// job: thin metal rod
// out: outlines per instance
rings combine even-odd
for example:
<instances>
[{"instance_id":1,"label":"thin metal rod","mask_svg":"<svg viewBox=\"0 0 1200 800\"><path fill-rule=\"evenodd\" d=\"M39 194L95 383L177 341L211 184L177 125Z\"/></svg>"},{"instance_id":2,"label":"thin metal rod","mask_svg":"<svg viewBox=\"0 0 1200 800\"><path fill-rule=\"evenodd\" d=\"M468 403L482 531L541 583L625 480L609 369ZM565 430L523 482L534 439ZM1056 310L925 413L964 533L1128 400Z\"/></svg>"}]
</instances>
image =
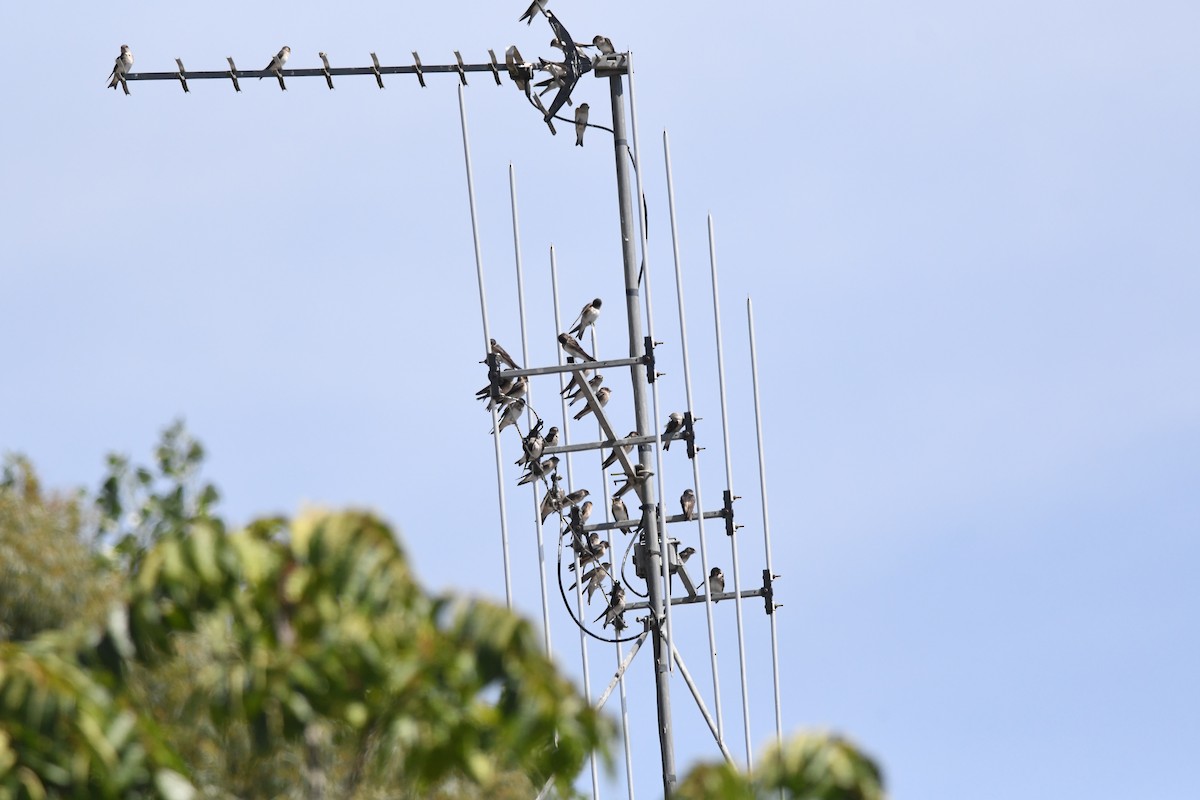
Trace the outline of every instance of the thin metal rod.
<instances>
[{"instance_id":1,"label":"thin metal rod","mask_svg":"<svg viewBox=\"0 0 1200 800\"><path fill-rule=\"evenodd\" d=\"M752 301L747 297L747 314L754 403L763 527L766 571L773 576L765 461L759 387L754 320ZM773 681L777 744L781 746L783 741L776 614L773 608L770 616L770 628L772 651Z\"/></svg>"},{"instance_id":2,"label":"thin metal rod","mask_svg":"<svg viewBox=\"0 0 1200 800\"><path fill-rule=\"evenodd\" d=\"M544 454L554 454L603 449L611 449L618 446L636 445L646 443L653 443L659 440L654 436L637 436L628 438L612 439L605 439L595 442L549 447L544 448ZM661 437L661 441L671 441L684 438L684 434L673 434L669 437Z\"/></svg>"},{"instance_id":3,"label":"thin metal rod","mask_svg":"<svg viewBox=\"0 0 1200 800\"><path fill-rule=\"evenodd\" d=\"M713 734L720 751L730 765L734 765L735 763L695 683L685 665L677 649L673 644L671 648L673 657L686 684L691 691L701 713Z\"/></svg>"},{"instance_id":4,"label":"thin metal rod","mask_svg":"<svg viewBox=\"0 0 1200 800\"><path fill-rule=\"evenodd\" d=\"M730 600L738 598L750 598L763 597L767 594L764 588L743 590L739 592L728 592L716 593L711 597L714 604L724 600ZM694 597L679 597L670 599L672 605L684 605L701 603L705 602L704 596L698 595ZM645 601L626 603L626 612L649 608Z\"/></svg>"},{"instance_id":5,"label":"thin metal rod","mask_svg":"<svg viewBox=\"0 0 1200 800\"><path fill-rule=\"evenodd\" d=\"M646 631L635 640L629 654L617 662L617 669L607 687L594 704L594 708L598 711L602 709L614 689L623 682L624 675L628 667L646 639L650 632Z\"/></svg>"},{"instance_id":6,"label":"thin metal rod","mask_svg":"<svg viewBox=\"0 0 1200 800\"><path fill-rule=\"evenodd\" d=\"M550 245L550 262L555 331L562 331L557 274L557 264L555 247ZM586 633L580 629L579 636L585 698L591 703L590 672ZM578 552L572 547L574 557L577 611L578 618L583 620L582 571L580 566ZM561 408L563 416L561 434L563 442L570 442L570 418L565 397L560 394ZM598 768L596 757L594 753L590 756L593 800L598 798L599 787ZM572 461L569 452L565 459L568 485L568 491L574 491ZM556 348L558 363L562 365L564 357L561 348ZM564 376L560 373L560 393L565 389ZM561 538L561 529L557 535Z\"/></svg>"},{"instance_id":7,"label":"thin metal rod","mask_svg":"<svg viewBox=\"0 0 1200 800\"><path fill-rule=\"evenodd\" d=\"M636 98L632 52L628 55L629 71L628 77L630 90L630 127L633 148L634 172L637 194L638 225L641 260L640 268L645 287L645 302L646 330L650 341L655 342L654 321L647 241L645 198L643 188L636 111ZM663 466L663 453L660 433L662 416L659 403L658 382L654 381L651 386L654 432L657 440L654 452L656 463L656 479L661 503L665 503L665 472ZM672 619L671 604L664 603L665 622L662 629L664 639L668 645L672 635ZM669 598L671 594L669 559L663 557L661 567L665 597ZM660 530L660 550L665 553L668 546L666 529L664 525ZM673 662L668 659L668 668L673 670ZM665 516L665 507L661 513Z\"/></svg>"},{"instance_id":8,"label":"thin metal rod","mask_svg":"<svg viewBox=\"0 0 1200 800\"><path fill-rule=\"evenodd\" d=\"M488 317L482 258L477 217L464 95L461 84L458 89L458 95L467 183L481 313L482 317L484 353L490 352L490 329ZM511 610L513 606L506 506L503 473L503 461L496 409L492 403L491 413L497 480L504 576L507 607Z\"/></svg>"},{"instance_id":9,"label":"thin metal rod","mask_svg":"<svg viewBox=\"0 0 1200 800\"><path fill-rule=\"evenodd\" d=\"M664 130L663 139L670 224L673 250L679 324L687 410L694 415L695 407L693 396L687 333L685 300L679 243L677 228L673 182L668 135ZM714 626L713 607L706 590L704 597L706 611L715 709L718 734L724 740L723 714L718 669L718 657ZM699 536L703 575L705 581L710 570L704 525L705 514L698 514L696 520ZM699 456L698 452L692 459L693 481L697 505L703 509ZM745 672L743 663L743 686ZM741 633L739 616L739 638Z\"/></svg>"},{"instance_id":10,"label":"thin metal rod","mask_svg":"<svg viewBox=\"0 0 1200 800\"><path fill-rule=\"evenodd\" d=\"M721 417L727 489L732 503L733 495L732 468L728 409L727 405L722 332L718 283L718 271L715 250L715 237L712 215L708 214L708 233L718 373ZM735 601L735 609L741 685L745 748L747 769L752 771L753 763L745 649L742 605L740 598ZM734 535L728 537L730 543L735 592L740 588L740 570L738 544L738 537L735 528Z\"/></svg>"},{"instance_id":11,"label":"thin metal rod","mask_svg":"<svg viewBox=\"0 0 1200 800\"><path fill-rule=\"evenodd\" d=\"M641 329L638 268L634 237L633 217L634 209L630 192L628 140L626 130L623 80L618 74L609 77L610 97L614 136L614 147L630 352L630 357L642 357L646 351ZM654 635L655 679L664 797L670 800L676 781L670 701L669 673L671 665L670 650L665 647L661 629ZM657 630L664 620L665 610L664 594L667 584L662 582L663 552L655 505L654 487L652 481L645 481L640 488L641 510L645 522L644 537L647 568L647 591L654 618L651 623ZM630 367L637 435L657 434L657 425L649 419L646 397L646 369L643 364ZM644 443L638 447L639 462L645 470L650 468L653 447Z\"/></svg>"},{"instance_id":12,"label":"thin metal rod","mask_svg":"<svg viewBox=\"0 0 1200 800\"><path fill-rule=\"evenodd\" d=\"M500 373L507 378L553 374L558 374L575 371L584 368L599 370L624 366L630 366L645 362L638 358L627 358L598 361L562 363L558 366L504 370Z\"/></svg>"},{"instance_id":13,"label":"thin metal rod","mask_svg":"<svg viewBox=\"0 0 1200 800\"><path fill-rule=\"evenodd\" d=\"M523 364L529 364L529 355L523 277L523 267L520 242L517 193L514 167L510 162L509 171L514 250ZM543 621L543 635L546 654L549 659L553 657L549 608L549 597L546 573L544 538L540 516L539 481L531 481L532 493L533 519L536 536ZM532 403L532 385L526 391L527 404L526 423L532 429L532 411L529 407Z\"/></svg>"},{"instance_id":14,"label":"thin metal rod","mask_svg":"<svg viewBox=\"0 0 1200 800\"><path fill-rule=\"evenodd\" d=\"M622 665L622 643L619 636L615 642L615 653L618 669L614 679L619 684L620 715L623 749L628 796L632 800L634 795L632 753L626 688L624 678L625 669ZM608 480L602 480L604 505L603 518L608 521L611 514L611 488ZM594 355L599 352L599 346L596 326L592 324L590 328L591 338L591 351ZM636 653L648 634L644 632L635 643L632 653ZM605 457L601 451L599 458L602 466ZM598 416L598 430L604 432ZM604 696L612 690L611 682ZM617 574L614 569L610 576ZM610 544L610 553L614 551ZM603 704L603 699L598 706Z\"/></svg>"},{"instance_id":15,"label":"thin metal rod","mask_svg":"<svg viewBox=\"0 0 1200 800\"><path fill-rule=\"evenodd\" d=\"M632 519L622 522L611 522L590 524L582 527L584 532L618 529L628 530L639 526L641 521ZM695 522L695 517L689 519L682 514L665 516L661 521L668 523ZM703 512L703 519L725 518L726 514L724 510Z\"/></svg>"},{"instance_id":16,"label":"thin metal rod","mask_svg":"<svg viewBox=\"0 0 1200 800\"><path fill-rule=\"evenodd\" d=\"M440 65L423 65L418 69L415 65L380 66L377 71L381 74L396 74L443 73L458 74L461 65L456 63ZM132 81L178 80L181 73L177 71L170 72L146 72L125 74L125 80ZM328 71L329 76L375 76L376 68L372 67L331 67ZM185 71L181 74L186 80L221 79L230 79L230 69L217 71ZM278 70L285 77L325 77L327 71L323 68L299 68ZM267 70L237 70L233 73L239 78L268 78L277 76L277 71ZM460 69L465 72L492 72L492 65L488 63L463 64ZM504 65L500 63L500 75L507 75Z\"/></svg>"}]
</instances>

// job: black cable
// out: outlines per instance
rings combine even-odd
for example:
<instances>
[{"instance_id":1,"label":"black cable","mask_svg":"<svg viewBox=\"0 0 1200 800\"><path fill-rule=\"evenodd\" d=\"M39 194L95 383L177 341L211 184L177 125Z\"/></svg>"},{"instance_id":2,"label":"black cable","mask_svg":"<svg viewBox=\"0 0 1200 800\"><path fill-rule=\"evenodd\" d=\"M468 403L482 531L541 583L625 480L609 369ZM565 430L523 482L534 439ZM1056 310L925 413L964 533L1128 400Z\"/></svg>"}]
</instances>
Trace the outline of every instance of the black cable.
<instances>
[{"instance_id":1,"label":"black cable","mask_svg":"<svg viewBox=\"0 0 1200 800\"><path fill-rule=\"evenodd\" d=\"M558 583L562 599L570 617L580 630L595 639L607 643L623 643L635 640L643 634L638 634L625 638L609 639L596 634L589 630L576 616L569 604L562 578L562 544L563 532L560 531L559 542L558 569Z\"/></svg>"}]
</instances>

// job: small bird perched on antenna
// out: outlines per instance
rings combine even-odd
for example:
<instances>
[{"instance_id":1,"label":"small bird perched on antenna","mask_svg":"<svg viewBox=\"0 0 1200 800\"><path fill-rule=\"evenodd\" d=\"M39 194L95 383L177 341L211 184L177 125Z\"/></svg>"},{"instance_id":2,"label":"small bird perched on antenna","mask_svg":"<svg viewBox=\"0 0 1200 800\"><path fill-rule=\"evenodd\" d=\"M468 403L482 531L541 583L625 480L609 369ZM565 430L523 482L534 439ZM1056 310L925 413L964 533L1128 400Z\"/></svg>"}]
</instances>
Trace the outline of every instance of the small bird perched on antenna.
<instances>
[{"instance_id":1,"label":"small bird perched on antenna","mask_svg":"<svg viewBox=\"0 0 1200 800\"><path fill-rule=\"evenodd\" d=\"M563 350L569 355L579 358L585 361L596 361L597 359L587 353L580 344L567 333L560 333L558 337L558 341Z\"/></svg>"},{"instance_id":2,"label":"small bird perched on antenna","mask_svg":"<svg viewBox=\"0 0 1200 800\"><path fill-rule=\"evenodd\" d=\"M581 104L576 108L575 115L575 124L577 136L576 146L583 146L583 138L586 130L589 110L589 106L586 102Z\"/></svg>"},{"instance_id":3,"label":"small bird perched on antenna","mask_svg":"<svg viewBox=\"0 0 1200 800\"><path fill-rule=\"evenodd\" d=\"M595 395L600 407L604 407L607 403L611 394L611 389L608 387L602 387ZM574 416L574 419L578 421L588 414L592 412L592 407L589 405Z\"/></svg>"},{"instance_id":4,"label":"small bird perched on antenna","mask_svg":"<svg viewBox=\"0 0 1200 800\"><path fill-rule=\"evenodd\" d=\"M116 58L113 70L109 77L108 88L115 89L119 83L122 85L126 94L130 93L125 85L124 77L131 68L134 62L134 58L129 45L125 44L120 46L120 55Z\"/></svg>"},{"instance_id":5,"label":"small bird perched on antenna","mask_svg":"<svg viewBox=\"0 0 1200 800\"><path fill-rule=\"evenodd\" d=\"M679 412L672 412L669 416L668 422L660 438L663 440L663 447L664 451L669 450L670 440L671 435L676 433L682 429L684 425L684 415Z\"/></svg>"},{"instance_id":6,"label":"small bird perched on antenna","mask_svg":"<svg viewBox=\"0 0 1200 800\"><path fill-rule=\"evenodd\" d=\"M710 596L714 594L719 594L725 592L725 578L722 571L719 567L713 567L710 571L708 582L708 588Z\"/></svg>"},{"instance_id":7,"label":"small bird perched on antenna","mask_svg":"<svg viewBox=\"0 0 1200 800\"><path fill-rule=\"evenodd\" d=\"M683 492L680 499L682 511L685 520L690 521L694 519L694 514L696 502L696 496L694 490L690 488Z\"/></svg>"},{"instance_id":8,"label":"small bird perched on antenna","mask_svg":"<svg viewBox=\"0 0 1200 800\"><path fill-rule=\"evenodd\" d=\"M283 67L289 59L291 50L289 46L285 45L281 49L271 60L269 64L264 69L265 72L278 73ZM259 76L261 80L265 76Z\"/></svg>"},{"instance_id":9,"label":"small bird perched on antenna","mask_svg":"<svg viewBox=\"0 0 1200 800\"><path fill-rule=\"evenodd\" d=\"M550 0L534 0L527 9L521 16L518 21L526 21L527 25L531 25L536 14L540 13L544 13L545 8Z\"/></svg>"},{"instance_id":10,"label":"small bird perched on antenna","mask_svg":"<svg viewBox=\"0 0 1200 800\"><path fill-rule=\"evenodd\" d=\"M606 628L610 623L619 629L621 626L617 624L625 608L625 590L619 581L613 581L612 590L609 596L609 604L605 611L595 621L604 620L602 627Z\"/></svg>"},{"instance_id":11,"label":"small bird perched on antenna","mask_svg":"<svg viewBox=\"0 0 1200 800\"><path fill-rule=\"evenodd\" d=\"M602 302L601 298L595 298L584 306L577 318L577 323L567 332L575 335L579 341L582 341L584 333L588 327L594 325L597 320L600 313ZM580 109L586 109L587 103L581 104ZM585 110L583 115L585 123L587 115ZM577 121L579 115L577 110Z\"/></svg>"}]
</instances>

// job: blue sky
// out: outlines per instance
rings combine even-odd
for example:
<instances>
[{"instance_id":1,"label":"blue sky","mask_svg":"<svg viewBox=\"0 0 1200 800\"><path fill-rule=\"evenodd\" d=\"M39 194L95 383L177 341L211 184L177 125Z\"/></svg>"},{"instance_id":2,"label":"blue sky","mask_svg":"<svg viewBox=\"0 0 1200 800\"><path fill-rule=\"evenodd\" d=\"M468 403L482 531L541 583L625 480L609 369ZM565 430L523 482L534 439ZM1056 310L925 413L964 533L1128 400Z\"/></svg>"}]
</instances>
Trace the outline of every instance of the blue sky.
<instances>
[{"instance_id":1,"label":"blue sky","mask_svg":"<svg viewBox=\"0 0 1200 800\"><path fill-rule=\"evenodd\" d=\"M732 416L734 483L741 500L743 576L763 566L743 305L755 298L779 600L785 728L840 729L881 759L893 798L1191 796L1195 780L1186 767L1200 741L1200 594L1194 575L1200 552L1200 224L1199 7L1184 2L762 3L751 6L555 2L552 7L580 39L600 31L637 55L639 113L664 411L684 406L660 132L671 132L693 367L707 506L723 487L704 218L715 215ZM0 449L25 451L54 486L97 485L109 449L146 459L161 427L181 416L212 453L207 468L235 522L311 504L376 508L398 527L428 585L503 598L491 440L473 392L485 381L454 80L339 80L333 93L319 81L245 82L240 96L223 82L136 83L128 99L103 87L120 43L131 44L140 70L198 69L259 68L286 42L295 66L316 66L320 49L336 64L449 60L457 48L472 62L516 42L527 56L550 55L546 24L517 25L523 4L220 3L193 8L142 2L64 10L44 4L7 4L0 12L20 74L2 88L8 123L0 128L0 318L8 345L0 403ZM514 89L478 76L466 90L493 335L519 349L506 170L513 164L518 180L533 362L555 359L546 249L557 246L564 317L595 295L609 303L599 325L603 356L623 355L620 258L611 145L594 129L581 149L565 129L552 139ZM629 682L638 797L659 795L649 665L643 652ZM508 495L518 609L540 620L534 537L513 473ZM764 745L773 733L765 617L746 604L753 742ZM742 752L733 608L716 609L727 739ZM679 766L717 754L681 680L672 679ZM710 693L701 609L674 615L688 666ZM563 667L578 675L578 639L557 605L550 630ZM673 447L665 466L669 501L691 484L690 467ZM612 376L614 426L631 428L628 381ZM605 122L604 83L588 76L577 91ZM591 647L594 687L611 675L612 650ZM723 536L709 527L710 558L729 569ZM577 461L580 482L599 492L598 474ZM602 794L621 796L619 771Z\"/></svg>"}]
</instances>

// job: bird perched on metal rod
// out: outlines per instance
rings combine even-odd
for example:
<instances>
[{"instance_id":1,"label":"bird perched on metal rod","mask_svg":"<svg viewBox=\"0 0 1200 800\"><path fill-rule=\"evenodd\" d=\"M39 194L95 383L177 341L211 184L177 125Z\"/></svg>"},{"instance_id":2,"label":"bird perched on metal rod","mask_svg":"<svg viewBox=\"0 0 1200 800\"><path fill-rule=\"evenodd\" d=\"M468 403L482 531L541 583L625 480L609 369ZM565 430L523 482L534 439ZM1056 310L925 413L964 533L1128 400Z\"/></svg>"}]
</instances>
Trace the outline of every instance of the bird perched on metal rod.
<instances>
[{"instance_id":1,"label":"bird perched on metal rod","mask_svg":"<svg viewBox=\"0 0 1200 800\"><path fill-rule=\"evenodd\" d=\"M559 430L557 426L551 426L544 438L544 443L545 447L554 447L558 445L559 441Z\"/></svg>"},{"instance_id":2,"label":"bird perched on metal rod","mask_svg":"<svg viewBox=\"0 0 1200 800\"><path fill-rule=\"evenodd\" d=\"M615 53L615 49L611 40L607 37L601 35L597 35L593 38L591 46L599 50L600 53L606 55Z\"/></svg>"},{"instance_id":3,"label":"bird perched on metal rod","mask_svg":"<svg viewBox=\"0 0 1200 800\"><path fill-rule=\"evenodd\" d=\"M285 45L281 49L271 60L268 65L264 68L264 72L276 73L280 71L289 59L291 50L290 47ZM259 76L261 80L265 76Z\"/></svg>"},{"instance_id":4,"label":"bird perched on metal rod","mask_svg":"<svg viewBox=\"0 0 1200 800\"><path fill-rule=\"evenodd\" d=\"M611 453L605 459L602 463L602 469L608 469L619 460L618 449L628 455L632 448L632 445L623 445L619 447L614 447ZM637 436L637 431L634 430L629 432L625 438L629 439Z\"/></svg>"},{"instance_id":5,"label":"bird perched on metal rod","mask_svg":"<svg viewBox=\"0 0 1200 800\"><path fill-rule=\"evenodd\" d=\"M696 496L694 490L690 488L683 492L680 499L683 515L686 520L690 521L694 519L694 514L696 502Z\"/></svg>"},{"instance_id":6,"label":"bird perched on metal rod","mask_svg":"<svg viewBox=\"0 0 1200 800\"><path fill-rule=\"evenodd\" d=\"M669 437L682 429L684 425L684 415L678 411L670 413L668 421L661 437L664 451L669 450L669 445L671 440Z\"/></svg>"},{"instance_id":7,"label":"bird perched on metal rod","mask_svg":"<svg viewBox=\"0 0 1200 800\"><path fill-rule=\"evenodd\" d=\"M587 382L593 393L598 393L603 380L603 374L598 374ZM572 406L579 400L583 398L584 394L581 387L567 398L569 401L568 406Z\"/></svg>"},{"instance_id":8,"label":"bird perched on metal rod","mask_svg":"<svg viewBox=\"0 0 1200 800\"><path fill-rule=\"evenodd\" d=\"M592 370L589 368L584 368L578 373L572 373L571 378L559 394L570 399L576 393L581 390L580 377L585 380L590 377Z\"/></svg>"},{"instance_id":9,"label":"bird perched on metal rod","mask_svg":"<svg viewBox=\"0 0 1200 800\"><path fill-rule=\"evenodd\" d=\"M575 113L575 125L577 137L576 146L583 146L583 138L586 130L589 111L589 107L588 103L584 102L577 107Z\"/></svg>"},{"instance_id":10,"label":"bird perched on metal rod","mask_svg":"<svg viewBox=\"0 0 1200 800\"><path fill-rule=\"evenodd\" d=\"M587 602L590 604L593 595L596 590L600 589L602 581L609 576L608 570L612 568L610 562L604 562L583 573L581 577L568 588L573 589L579 583L586 582L586 587L585 589Z\"/></svg>"},{"instance_id":11,"label":"bird perched on metal rod","mask_svg":"<svg viewBox=\"0 0 1200 800\"><path fill-rule=\"evenodd\" d=\"M563 350L569 355L575 357L583 359L585 361L596 361L597 359L588 354L583 348L581 344L574 339L567 333L560 333L558 337L558 341Z\"/></svg>"},{"instance_id":12,"label":"bird perched on metal rod","mask_svg":"<svg viewBox=\"0 0 1200 800\"><path fill-rule=\"evenodd\" d=\"M593 562L599 563L599 559L606 553L610 544L606 541L601 540L593 547L589 546L584 548L578 555L578 563L581 568L586 565ZM568 564L568 570L575 572L575 564Z\"/></svg>"},{"instance_id":13,"label":"bird perched on metal rod","mask_svg":"<svg viewBox=\"0 0 1200 800\"><path fill-rule=\"evenodd\" d=\"M519 466L537 461L541 456L545 446L545 440L541 433L543 420L539 420L522 440L523 455L514 463Z\"/></svg>"},{"instance_id":14,"label":"bird perched on metal rod","mask_svg":"<svg viewBox=\"0 0 1200 800\"><path fill-rule=\"evenodd\" d=\"M504 406L524 397L528 390L529 386L529 381L527 376L521 376L514 381L505 391L501 392L498 402L499 405ZM492 408L493 402L489 401L488 408Z\"/></svg>"},{"instance_id":15,"label":"bird perched on metal rod","mask_svg":"<svg viewBox=\"0 0 1200 800\"><path fill-rule=\"evenodd\" d=\"M134 62L134 57L131 51L130 46L126 44L120 46L120 53L115 62L114 67L109 77L109 82L106 88L111 88L115 90L118 84L124 84L124 77L132 67ZM127 87L125 92L128 93Z\"/></svg>"},{"instance_id":16,"label":"bird perched on metal rod","mask_svg":"<svg viewBox=\"0 0 1200 800\"><path fill-rule=\"evenodd\" d=\"M497 390L501 396L510 390L516 379L512 378L500 378L497 382ZM491 386L489 383L476 393L477 399L484 400L490 400Z\"/></svg>"},{"instance_id":17,"label":"bird perched on metal rod","mask_svg":"<svg viewBox=\"0 0 1200 800\"><path fill-rule=\"evenodd\" d=\"M611 504L611 511L614 521L623 522L629 519L628 509L622 499L618 497L613 497Z\"/></svg>"},{"instance_id":18,"label":"bird perched on metal rod","mask_svg":"<svg viewBox=\"0 0 1200 800\"><path fill-rule=\"evenodd\" d=\"M577 318L577 322L568 332L575 335L581 341L587 328L594 325L600 313L602 302L601 298L595 298L584 306ZM581 110L586 109L587 104L580 105ZM579 118L579 111L578 109L576 113L577 123ZM585 110L583 115L585 123L587 115Z\"/></svg>"},{"instance_id":19,"label":"bird perched on metal rod","mask_svg":"<svg viewBox=\"0 0 1200 800\"><path fill-rule=\"evenodd\" d=\"M611 389L607 387L602 387L596 394L597 401L600 407L604 407L607 403L611 395ZM592 406L588 405L573 417L576 420L580 420L586 415L592 412Z\"/></svg>"},{"instance_id":20,"label":"bird perched on metal rod","mask_svg":"<svg viewBox=\"0 0 1200 800\"><path fill-rule=\"evenodd\" d=\"M525 485L549 476L556 471L560 459L556 456L552 456L543 461L533 461L529 462L529 468L527 473L518 481L518 485Z\"/></svg>"},{"instance_id":21,"label":"bird perched on metal rod","mask_svg":"<svg viewBox=\"0 0 1200 800\"><path fill-rule=\"evenodd\" d=\"M547 492L542 501L540 511L540 520L543 524L550 515L563 507L566 494L560 487Z\"/></svg>"},{"instance_id":22,"label":"bird perched on metal rod","mask_svg":"<svg viewBox=\"0 0 1200 800\"><path fill-rule=\"evenodd\" d=\"M520 368L513 358L509 354L494 338L489 340L490 344L490 354L495 354L501 362L513 369L518 369ZM486 363L486 360L479 362Z\"/></svg>"},{"instance_id":23,"label":"bird perched on metal rod","mask_svg":"<svg viewBox=\"0 0 1200 800\"><path fill-rule=\"evenodd\" d=\"M626 478L625 482L617 490L613 497L620 498L638 484L653 476L653 472L640 463L634 466L634 476L631 478Z\"/></svg>"},{"instance_id":24,"label":"bird perched on metal rod","mask_svg":"<svg viewBox=\"0 0 1200 800\"><path fill-rule=\"evenodd\" d=\"M507 405L506 409L501 417L497 429L493 432L499 432L511 425L515 425L524 411L526 403L523 399L518 399Z\"/></svg>"},{"instance_id":25,"label":"bird perched on metal rod","mask_svg":"<svg viewBox=\"0 0 1200 800\"><path fill-rule=\"evenodd\" d=\"M587 498L590 493L588 489L580 489L572 492L564 497L563 507L565 507L577 504Z\"/></svg>"},{"instance_id":26,"label":"bird perched on metal rod","mask_svg":"<svg viewBox=\"0 0 1200 800\"><path fill-rule=\"evenodd\" d=\"M625 590L619 581L613 581L613 585L612 590L609 595L609 604L605 611L594 621L604 620L602 627L605 628L610 624L614 624L614 627L621 627L616 624L624 612L625 604Z\"/></svg>"},{"instance_id":27,"label":"bird perched on metal rod","mask_svg":"<svg viewBox=\"0 0 1200 800\"><path fill-rule=\"evenodd\" d=\"M725 578L722 571L719 567L713 567L710 571L708 582L708 587L710 595L719 594L725 592Z\"/></svg>"}]
</instances>

